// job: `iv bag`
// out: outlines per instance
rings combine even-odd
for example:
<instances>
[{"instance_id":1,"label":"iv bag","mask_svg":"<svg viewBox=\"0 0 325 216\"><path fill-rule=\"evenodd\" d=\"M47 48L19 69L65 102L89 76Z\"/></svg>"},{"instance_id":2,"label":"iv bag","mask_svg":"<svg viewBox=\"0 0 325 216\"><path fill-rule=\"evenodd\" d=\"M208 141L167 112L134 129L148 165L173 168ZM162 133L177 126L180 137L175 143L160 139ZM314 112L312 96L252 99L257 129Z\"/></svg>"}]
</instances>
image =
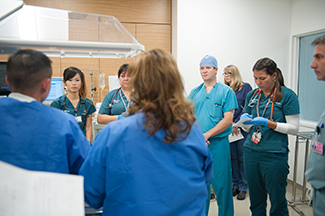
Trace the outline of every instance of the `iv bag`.
<instances>
[{"instance_id":1,"label":"iv bag","mask_svg":"<svg viewBox=\"0 0 325 216\"><path fill-rule=\"evenodd\" d=\"M104 73L100 73L99 76L99 85L101 89L104 89L105 87L105 74Z\"/></svg>"}]
</instances>

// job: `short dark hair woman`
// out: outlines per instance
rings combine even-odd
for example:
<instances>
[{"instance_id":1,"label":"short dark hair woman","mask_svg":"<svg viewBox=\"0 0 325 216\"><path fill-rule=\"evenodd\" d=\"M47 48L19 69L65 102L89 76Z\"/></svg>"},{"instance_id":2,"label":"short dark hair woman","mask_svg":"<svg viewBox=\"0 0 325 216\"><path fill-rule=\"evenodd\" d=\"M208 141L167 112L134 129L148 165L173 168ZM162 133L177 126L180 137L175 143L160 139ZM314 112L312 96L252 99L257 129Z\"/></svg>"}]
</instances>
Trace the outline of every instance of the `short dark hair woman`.
<instances>
[{"instance_id":1,"label":"short dark hair woman","mask_svg":"<svg viewBox=\"0 0 325 216\"><path fill-rule=\"evenodd\" d=\"M129 84L130 78L128 72L128 64L124 64L119 68L118 72L118 76L119 82L121 87L113 90L107 93L101 105L97 118L97 122L101 124L107 124L113 121L118 120L118 116L124 112L127 111L132 102L130 101L131 89Z\"/></svg>"}]
</instances>

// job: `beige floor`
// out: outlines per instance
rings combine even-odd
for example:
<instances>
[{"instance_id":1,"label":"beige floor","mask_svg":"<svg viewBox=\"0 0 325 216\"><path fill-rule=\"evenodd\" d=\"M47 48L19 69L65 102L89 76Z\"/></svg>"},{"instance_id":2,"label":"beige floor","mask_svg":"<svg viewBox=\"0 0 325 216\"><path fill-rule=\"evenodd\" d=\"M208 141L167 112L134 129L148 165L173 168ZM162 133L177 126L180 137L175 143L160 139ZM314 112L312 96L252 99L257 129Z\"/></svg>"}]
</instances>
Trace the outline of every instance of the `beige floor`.
<instances>
[{"instance_id":1,"label":"beige floor","mask_svg":"<svg viewBox=\"0 0 325 216\"><path fill-rule=\"evenodd\" d=\"M311 207L304 203L297 201L299 202L295 202L288 205L289 215L292 216L311 216L313 215L312 211L312 207ZM251 215L251 213L249 209L250 203L248 193L246 199L241 201L236 199L236 197L234 197L234 216L247 216ZM209 216L217 216L218 214L218 207L215 199L210 202ZM287 189L287 200L290 201L292 200L292 188L290 183L289 182ZM302 197L300 188L297 188L296 195L296 200L301 200ZM270 204L268 200L268 202L267 215L269 215L269 210Z\"/></svg>"}]
</instances>

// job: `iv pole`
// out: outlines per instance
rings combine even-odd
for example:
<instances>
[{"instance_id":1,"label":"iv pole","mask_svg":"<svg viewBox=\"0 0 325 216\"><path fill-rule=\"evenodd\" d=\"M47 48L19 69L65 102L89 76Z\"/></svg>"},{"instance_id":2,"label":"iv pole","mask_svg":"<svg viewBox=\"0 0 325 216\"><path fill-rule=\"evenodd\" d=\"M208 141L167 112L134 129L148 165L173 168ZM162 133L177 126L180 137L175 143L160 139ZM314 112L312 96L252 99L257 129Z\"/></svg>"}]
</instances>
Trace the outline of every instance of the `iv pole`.
<instances>
[{"instance_id":1,"label":"iv pole","mask_svg":"<svg viewBox=\"0 0 325 216\"><path fill-rule=\"evenodd\" d=\"M91 101L93 101L93 91L96 91L96 87L93 88L93 71L103 72L102 73L104 72L101 70L93 70L92 68L90 69L82 69L82 71L90 71L91 85L91 90L90 88L91 92Z\"/></svg>"}]
</instances>

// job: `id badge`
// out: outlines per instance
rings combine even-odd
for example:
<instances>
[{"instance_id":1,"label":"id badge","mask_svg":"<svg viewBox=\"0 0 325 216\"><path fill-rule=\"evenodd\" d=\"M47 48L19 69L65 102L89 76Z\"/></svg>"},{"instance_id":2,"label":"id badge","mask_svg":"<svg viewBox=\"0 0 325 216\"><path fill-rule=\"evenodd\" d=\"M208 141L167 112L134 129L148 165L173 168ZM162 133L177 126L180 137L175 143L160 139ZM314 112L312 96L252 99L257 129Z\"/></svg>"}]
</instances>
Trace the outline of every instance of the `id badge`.
<instances>
[{"instance_id":1,"label":"id badge","mask_svg":"<svg viewBox=\"0 0 325 216\"><path fill-rule=\"evenodd\" d=\"M252 134L251 141L254 142L256 144L258 144L260 142L261 138L261 133L259 132L255 132Z\"/></svg>"},{"instance_id":2,"label":"id badge","mask_svg":"<svg viewBox=\"0 0 325 216\"><path fill-rule=\"evenodd\" d=\"M317 141L313 141L312 144L312 151L318 154L323 155L324 150L324 146L323 143L321 143Z\"/></svg>"},{"instance_id":3,"label":"id badge","mask_svg":"<svg viewBox=\"0 0 325 216\"><path fill-rule=\"evenodd\" d=\"M77 122L78 123L82 122L82 120L81 116L76 116L75 118Z\"/></svg>"}]
</instances>

